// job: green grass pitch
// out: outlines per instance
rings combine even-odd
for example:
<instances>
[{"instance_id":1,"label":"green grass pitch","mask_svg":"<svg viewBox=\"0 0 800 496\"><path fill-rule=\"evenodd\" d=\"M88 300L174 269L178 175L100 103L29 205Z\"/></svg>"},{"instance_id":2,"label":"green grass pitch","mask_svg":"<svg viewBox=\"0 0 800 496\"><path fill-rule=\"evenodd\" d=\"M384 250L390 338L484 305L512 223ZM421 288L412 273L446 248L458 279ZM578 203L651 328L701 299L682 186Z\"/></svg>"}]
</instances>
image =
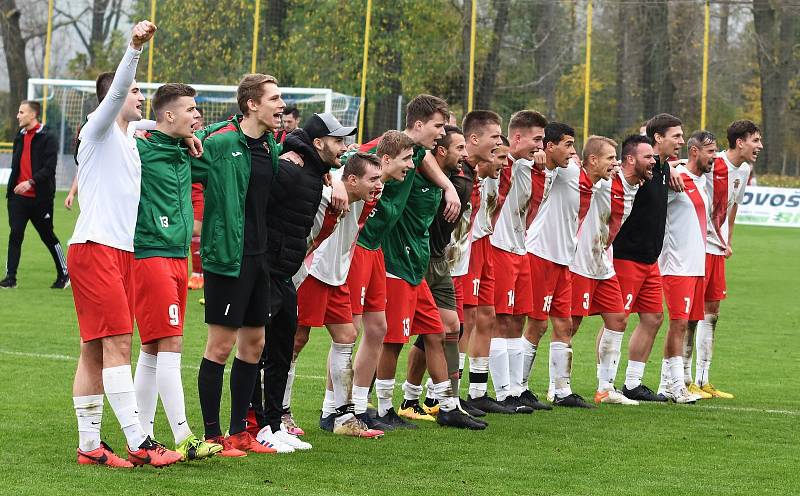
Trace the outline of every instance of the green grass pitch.
<instances>
[{"instance_id":1,"label":"green grass pitch","mask_svg":"<svg viewBox=\"0 0 800 496\"><path fill-rule=\"evenodd\" d=\"M51 260L32 226L28 226L17 289L0 292L0 494L29 495L109 494L152 495L185 494L448 494L469 495L506 494L793 494L798 490L798 427L800 423L800 312L797 305L800 271L800 233L794 230L737 226L734 257L728 262L729 299L723 303L711 376L715 384L736 394L736 400L705 400L694 406L644 405L637 407L603 407L593 411L558 410L525 416L489 416L490 427L485 432L465 432L424 425L417 431L392 433L379 440L341 438L320 431L317 427L329 337L324 330L315 330L298 364L293 411L315 449L305 453L210 460L159 469L116 470L76 465L76 422L70 397L79 341L71 292L47 289L55 278ZM190 292L186 319L183 375L190 424L198 435L203 433L195 379L206 335L199 292ZM596 384L593 348L599 323L595 317L586 321L576 339L573 378L574 390L591 399ZM62 208L63 194L57 196L55 216L58 236L66 246L78 213ZM109 406L105 407L103 437L119 452L124 450L124 438ZM646 384L657 386L664 331L663 327L646 371ZM538 359L531 381L539 393L546 388L546 352ZM172 442L167 421L160 412L156 422L157 438ZM0 258L4 263L9 230L4 219L0 228ZM618 384L622 381L627 360L624 349ZM401 363L398 384L404 379L404 367Z\"/></svg>"}]
</instances>

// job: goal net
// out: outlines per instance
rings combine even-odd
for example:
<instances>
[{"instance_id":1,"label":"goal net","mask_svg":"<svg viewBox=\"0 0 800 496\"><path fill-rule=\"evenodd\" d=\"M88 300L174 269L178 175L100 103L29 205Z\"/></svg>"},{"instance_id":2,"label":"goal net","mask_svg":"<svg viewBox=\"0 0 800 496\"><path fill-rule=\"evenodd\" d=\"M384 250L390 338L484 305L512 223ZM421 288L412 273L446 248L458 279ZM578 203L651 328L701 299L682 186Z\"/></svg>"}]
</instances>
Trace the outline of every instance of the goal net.
<instances>
[{"instance_id":1,"label":"goal net","mask_svg":"<svg viewBox=\"0 0 800 496\"><path fill-rule=\"evenodd\" d=\"M56 184L58 189L69 189L75 173L74 151L77 134L87 114L93 111L97 105L95 93L95 82L89 80L37 79L28 79L27 99L41 101L47 100L46 123L59 139L59 165L57 169ZM335 92L325 88L281 88L283 98L287 105L297 107L301 114L301 122L313 113L330 112L345 126L355 126L357 122L359 98ZM224 120L239 112L236 100L236 86L192 84L197 92L196 100L203 113L203 117L206 124ZM149 100L155 91L162 83L139 83L140 88ZM152 110L149 118L153 119Z\"/></svg>"}]
</instances>

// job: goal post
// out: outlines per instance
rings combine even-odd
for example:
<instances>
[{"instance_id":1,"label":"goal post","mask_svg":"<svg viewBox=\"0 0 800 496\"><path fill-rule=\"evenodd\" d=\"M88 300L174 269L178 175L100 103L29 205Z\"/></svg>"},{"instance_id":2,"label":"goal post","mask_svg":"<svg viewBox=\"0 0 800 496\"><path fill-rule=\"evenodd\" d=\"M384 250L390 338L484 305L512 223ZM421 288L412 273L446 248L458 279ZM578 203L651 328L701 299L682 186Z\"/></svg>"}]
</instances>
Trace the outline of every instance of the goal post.
<instances>
[{"instance_id":1,"label":"goal post","mask_svg":"<svg viewBox=\"0 0 800 496\"><path fill-rule=\"evenodd\" d=\"M96 108L95 81L90 80L48 79L32 78L28 80L27 99L37 101L47 100L47 124L58 137L59 145L59 166L57 170L56 185L58 189L69 189L75 173L74 146L78 131L86 116ZM335 92L329 88L305 88L281 87L282 97L288 106L296 106L301 114L301 122L313 113L330 112L345 126L356 126L360 98ZM237 85L228 85L190 84L197 92L196 101L203 112L204 122L208 124L226 119L239 112L236 96ZM147 83L141 82L137 84L147 98L152 98L154 91L164 83ZM150 118L154 118L151 112Z\"/></svg>"}]
</instances>

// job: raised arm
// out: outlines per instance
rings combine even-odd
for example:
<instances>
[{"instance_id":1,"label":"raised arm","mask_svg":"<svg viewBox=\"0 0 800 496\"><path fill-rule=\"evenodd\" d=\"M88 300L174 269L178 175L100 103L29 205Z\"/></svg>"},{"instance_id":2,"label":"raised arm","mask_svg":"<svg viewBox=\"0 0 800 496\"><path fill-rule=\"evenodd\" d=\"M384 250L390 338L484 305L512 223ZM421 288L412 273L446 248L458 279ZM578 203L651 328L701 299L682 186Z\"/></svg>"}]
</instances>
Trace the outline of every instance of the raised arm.
<instances>
[{"instance_id":1,"label":"raised arm","mask_svg":"<svg viewBox=\"0 0 800 496\"><path fill-rule=\"evenodd\" d=\"M130 43L121 61L116 70L113 81L106 96L81 130L80 136L81 140L94 141L101 140L115 123L117 117L125 101L131 85L134 80L139 59L143 44L152 38L157 27L149 21L143 21L134 26Z\"/></svg>"}]
</instances>

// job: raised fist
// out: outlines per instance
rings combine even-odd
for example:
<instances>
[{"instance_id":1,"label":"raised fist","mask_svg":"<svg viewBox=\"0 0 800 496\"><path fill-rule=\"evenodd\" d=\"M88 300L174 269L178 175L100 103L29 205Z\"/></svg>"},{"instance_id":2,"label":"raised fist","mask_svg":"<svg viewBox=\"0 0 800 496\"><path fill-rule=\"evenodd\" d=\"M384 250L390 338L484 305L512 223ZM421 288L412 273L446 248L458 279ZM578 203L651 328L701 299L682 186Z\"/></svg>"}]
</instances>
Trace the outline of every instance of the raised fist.
<instances>
[{"instance_id":1,"label":"raised fist","mask_svg":"<svg viewBox=\"0 0 800 496\"><path fill-rule=\"evenodd\" d=\"M132 31L131 45L134 49L139 50L141 49L143 45L153 37L157 29L156 25L146 20L144 20L135 25Z\"/></svg>"}]
</instances>

